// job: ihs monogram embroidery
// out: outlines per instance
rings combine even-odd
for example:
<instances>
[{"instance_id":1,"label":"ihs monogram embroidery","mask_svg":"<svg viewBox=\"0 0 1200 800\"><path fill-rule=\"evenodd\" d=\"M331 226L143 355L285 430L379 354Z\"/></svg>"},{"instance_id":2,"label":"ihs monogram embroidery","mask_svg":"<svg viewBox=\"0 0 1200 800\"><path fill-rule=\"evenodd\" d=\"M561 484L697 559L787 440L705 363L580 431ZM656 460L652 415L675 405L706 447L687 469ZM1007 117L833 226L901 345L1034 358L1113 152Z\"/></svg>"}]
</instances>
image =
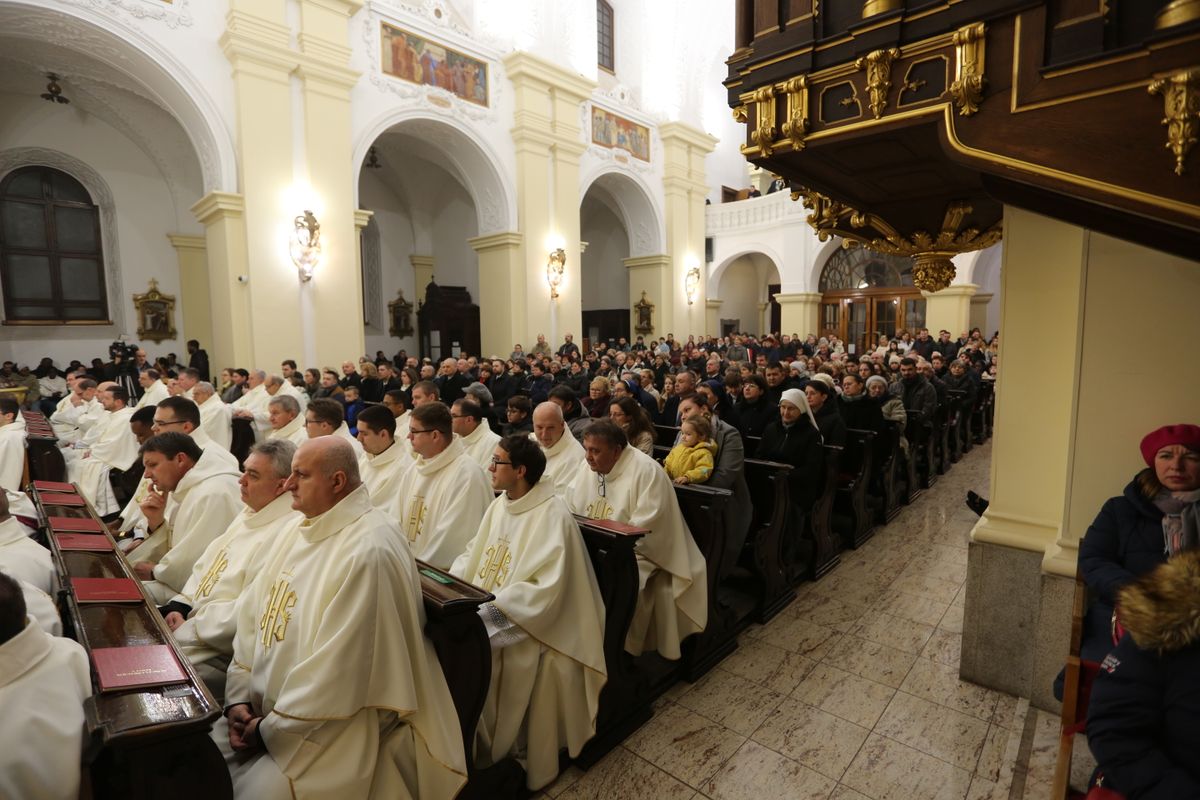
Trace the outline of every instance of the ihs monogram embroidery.
<instances>
[{"instance_id":1,"label":"ihs monogram embroidery","mask_svg":"<svg viewBox=\"0 0 1200 800\"><path fill-rule=\"evenodd\" d=\"M409 506L409 511L405 523L405 534L410 542L414 542L422 532L428 509L424 503L423 497L418 496L412 499Z\"/></svg>"},{"instance_id":2,"label":"ihs monogram embroidery","mask_svg":"<svg viewBox=\"0 0 1200 800\"><path fill-rule=\"evenodd\" d=\"M214 561L197 587L196 594L197 599L204 598L210 594L224 571L228 565L228 561L226 556L227 548L222 548L218 553Z\"/></svg>"},{"instance_id":3,"label":"ihs monogram embroidery","mask_svg":"<svg viewBox=\"0 0 1200 800\"><path fill-rule=\"evenodd\" d=\"M607 503L606 498L598 498L586 507L586 514L588 518L602 520L607 519L611 519L614 513L613 507Z\"/></svg>"},{"instance_id":4,"label":"ihs monogram embroidery","mask_svg":"<svg viewBox=\"0 0 1200 800\"><path fill-rule=\"evenodd\" d=\"M296 593L290 590L290 582L281 576L272 586L270 599L260 622L261 640L265 649L269 649L275 641L283 641L285 637L287 626L291 618L290 609L296 605Z\"/></svg>"},{"instance_id":5,"label":"ihs monogram embroidery","mask_svg":"<svg viewBox=\"0 0 1200 800\"><path fill-rule=\"evenodd\" d=\"M481 588L488 590L503 585L509 575L511 560L511 556L508 539L501 539L498 543L487 548L486 554L487 560L483 567L478 572L477 577L482 580Z\"/></svg>"}]
</instances>

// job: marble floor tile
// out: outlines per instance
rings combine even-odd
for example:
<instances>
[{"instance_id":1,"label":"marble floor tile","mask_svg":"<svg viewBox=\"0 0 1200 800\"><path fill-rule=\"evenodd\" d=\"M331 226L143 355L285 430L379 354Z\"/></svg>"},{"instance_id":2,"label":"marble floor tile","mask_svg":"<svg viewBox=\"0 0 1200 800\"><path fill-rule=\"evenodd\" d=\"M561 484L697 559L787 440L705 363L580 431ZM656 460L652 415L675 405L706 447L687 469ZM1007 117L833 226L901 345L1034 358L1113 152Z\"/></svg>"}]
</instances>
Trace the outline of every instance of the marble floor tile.
<instances>
[{"instance_id":1,"label":"marble floor tile","mask_svg":"<svg viewBox=\"0 0 1200 800\"><path fill-rule=\"evenodd\" d=\"M836 781L840 778L859 750L870 731L819 709L789 698L779 705L751 737L755 741L811 769Z\"/></svg>"},{"instance_id":2,"label":"marble floor tile","mask_svg":"<svg viewBox=\"0 0 1200 800\"><path fill-rule=\"evenodd\" d=\"M737 650L721 662L721 668L782 694L790 694L816 665L815 661L762 640L752 639L742 639Z\"/></svg>"},{"instance_id":3,"label":"marble floor tile","mask_svg":"<svg viewBox=\"0 0 1200 800\"><path fill-rule=\"evenodd\" d=\"M948 607L948 603L894 589L890 589L881 595L872 608L872 612L881 612L891 614L909 620L931 626L937 626L944 617Z\"/></svg>"},{"instance_id":4,"label":"marble floor tile","mask_svg":"<svg viewBox=\"0 0 1200 800\"><path fill-rule=\"evenodd\" d=\"M1060 720L1057 715L1038 709L1030 709L1030 714L1034 715L1034 732L1025 779L1024 799L1031 800L1050 797L1056 763L1059 742Z\"/></svg>"},{"instance_id":5,"label":"marble floor tile","mask_svg":"<svg viewBox=\"0 0 1200 800\"><path fill-rule=\"evenodd\" d=\"M855 674L861 677L896 688L900 686L918 656L871 641L847 635L832 647L823 659L824 663Z\"/></svg>"},{"instance_id":6,"label":"marble floor tile","mask_svg":"<svg viewBox=\"0 0 1200 800\"><path fill-rule=\"evenodd\" d=\"M887 588L890 581L874 579L867 580L839 575L837 570L823 577L814 584L813 592L847 603L869 607L883 590Z\"/></svg>"},{"instance_id":7,"label":"marble floor tile","mask_svg":"<svg viewBox=\"0 0 1200 800\"><path fill-rule=\"evenodd\" d=\"M849 633L854 636L906 652L916 654L921 651L929 639L934 630L933 626L911 621L903 617L881 612L877 612L861 619Z\"/></svg>"},{"instance_id":8,"label":"marble floor tile","mask_svg":"<svg viewBox=\"0 0 1200 800\"><path fill-rule=\"evenodd\" d=\"M1029 700L1011 695L1000 693L992 719L994 723L1011 730L1019 730L1023 728L1025 717L1029 709Z\"/></svg>"},{"instance_id":9,"label":"marble floor tile","mask_svg":"<svg viewBox=\"0 0 1200 800\"><path fill-rule=\"evenodd\" d=\"M819 660L843 635L835 630L800 618L791 614L781 613L759 631L759 640L813 660Z\"/></svg>"},{"instance_id":10,"label":"marble floor tile","mask_svg":"<svg viewBox=\"0 0 1200 800\"><path fill-rule=\"evenodd\" d=\"M1001 780L1001 772L1004 766L1004 761L1011 732L993 723L988 730L978 762L974 769L975 774L998 784Z\"/></svg>"},{"instance_id":11,"label":"marble floor tile","mask_svg":"<svg viewBox=\"0 0 1200 800\"><path fill-rule=\"evenodd\" d=\"M704 794L713 800L803 800L825 800L836 786L836 782L753 741L748 741L724 766L721 771L703 788Z\"/></svg>"},{"instance_id":12,"label":"marble floor tile","mask_svg":"<svg viewBox=\"0 0 1200 800\"><path fill-rule=\"evenodd\" d=\"M896 694L874 729L875 733L883 735L970 772L975 770L989 730L989 723L902 692Z\"/></svg>"},{"instance_id":13,"label":"marble floor tile","mask_svg":"<svg viewBox=\"0 0 1200 800\"><path fill-rule=\"evenodd\" d=\"M938 628L954 633L962 634L964 619L964 606L959 606L951 605L941 619L937 624Z\"/></svg>"},{"instance_id":14,"label":"marble floor tile","mask_svg":"<svg viewBox=\"0 0 1200 800\"><path fill-rule=\"evenodd\" d=\"M909 562L897 579L911 577L919 579L930 578L959 585L966 580L967 565L932 559L915 559Z\"/></svg>"},{"instance_id":15,"label":"marble floor tile","mask_svg":"<svg viewBox=\"0 0 1200 800\"><path fill-rule=\"evenodd\" d=\"M725 671L718 667L703 677L685 694L678 699L679 704L746 737L753 733L785 696L735 674Z\"/></svg>"},{"instance_id":16,"label":"marble floor tile","mask_svg":"<svg viewBox=\"0 0 1200 800\"><path fill-rule=\"evenodd\" d=\"M951 581L927 575L904 574L891 584L892 589L918 595L950 604L963 584L963 581Z\"/></svg>"},{"instance_id":17,"label":"marble floor tile","mask_svg":"<svg viewBox=\"0 0 1200 800\"><path fill-rule=\"evenodd\" d=\"M958 669L960 664L962 641L962 634L954 633L937 628L921 653L922 657L931 659Z\"/></svg>"},{"instance_id":18,"label":"marble floor tile","mask_svg":"<svg viewBox=\"0 0 1200 800\"><path fill-rule=\"evenodd\" d=\"M869 612L869 607L846 602L826 595L814 593L793 602L784 613L789 613L800 619L845 633L865 614Z\"/></svg>"},{"instance_id":19,"label":"marble floor tile","mask_svg":"<svg viewBox=\"0 0 1200 800\"><path fill-rule=\"evenodd\" d=\"M745 737L681 706L673 704L644 725L625 741L624 746L667 773L698 790L745 741Z\"/></svg>"},{"instance_id":20,"label":"marble floor tile","mask_svg":"<svg viewBox=\"0 0 1200 800\"><path fill-rule=\"evenodd\" d=\"M885 737L872 732L842 779L842 783L876 800L963 800L969 787L971 773Z\"/></svg>"},{"instance_id":21,"label":"marble floor tile","mask_svg":"<svg viewBox=\"0 0 1200 800\"><path fill-rule=\"evenodd\" d=\"M573 785L584 775L583 771L574 765L570 765L567 769L562 771L558 776L555 781L541 790L546 795L551 798L557 798Z\"/></svg>"},{"instance_id":22,"label":"marble floor tile","mask_svg":"<svg viewBox=\"0 0 1200 800\"><path fill-rule=\"evenodd\" d=\"M691 800L696 791L623 747L618 747L609 753L560 796L564 800L611 800L618 797L624 800Z\"/></svg>"},{"instance_id":23,"label":"marble floor tile","mask_svg":"<svg viewBox=\"0 0 1200 800\"><path fill-rule=\"evenodd\" d=\"M966 566L968 556L963 548L935 544L931 546L927 553L929 557L935 560Z\"/></svg>"},{"instance_id":24,"label":"marble floor tile","mask_svg":"<svg viewBox=\"0 0 1200 800\"><path fill-rule=\"evenodd\" d=\"M1001 693L960 679L957 668L926 658L918 658L899 688L904 692L985 721L992 720Z\"/></svg>"},{"instance_id":25,"label":"marble floor tile","mask_svg":"<svg viewBox=\"0 0 1200 800\"><path fill-rule=\"evenodd\" d=\"M895 692L893 688L825 664L818 664L792 694L793 698L863 727L871 728L876 724Z\"/></svg>"},{"instance_id":26,"label":"marble floor tile","mask_svg":"<svg viewBox=\"0 0 1200 800\"><path fill-rule=\"evenodd\" d=\"M995 782L989 781L978 775L974 775L966 796L966 800L1009 800L1009 791Z\"/></svg>"},{"instance_id":27,"label":"marble floor tile","mask_svg":"<svg viewBox=\"0 0 1200 800\"><path fill-rule=\"evenodd\" d=\"M829 800L871 800L873 799L843 784L839 784L830 796Z\"/></svg>"}]
</instances>

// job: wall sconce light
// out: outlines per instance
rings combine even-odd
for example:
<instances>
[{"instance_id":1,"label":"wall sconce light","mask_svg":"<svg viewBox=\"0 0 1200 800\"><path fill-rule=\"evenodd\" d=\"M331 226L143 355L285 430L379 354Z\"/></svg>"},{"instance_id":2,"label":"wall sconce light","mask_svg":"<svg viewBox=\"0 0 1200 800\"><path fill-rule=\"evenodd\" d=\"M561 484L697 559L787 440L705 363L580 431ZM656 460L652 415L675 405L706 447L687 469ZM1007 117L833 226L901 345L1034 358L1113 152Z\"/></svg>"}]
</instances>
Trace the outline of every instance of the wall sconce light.
<instances>
[{"instance_id":1,"label":"wall sconce light","mask_svg":"<svg viewBox=\"0 0 1200 800\"><path fill-rule=\"evenodd\" d=\"M685 278L685 290L689 305L693 305L695 301L699 286L701 277L699 267L693 266L688 271Z\"/></svg>"},{"instance_id":2,"label":"wall sconce light","mask_svg":"<svg viewBox=\"0 0 1200 800\"><path fill-rule=\"evenodd\" d=\"M550 288L550 295L551 299L556 299L559 297L558 288L561 284L564 272L566 259L566 254L564 248L556 248L550 252L546 268L546 276L547 282Z\"/></svg>"},{"instance_id":3,"label":"wall sconce light","mask_svg":"<svg viewBox=\"0 0 1200 800\"><path fill-rule=\"evenodd\" d=\"M303 214L294 218L294 236L290 246L290 255L299 272L301 281L310 281L321 257L320 232L320 224L313 213L306 209Z\"/></svg>"}]
</instances>

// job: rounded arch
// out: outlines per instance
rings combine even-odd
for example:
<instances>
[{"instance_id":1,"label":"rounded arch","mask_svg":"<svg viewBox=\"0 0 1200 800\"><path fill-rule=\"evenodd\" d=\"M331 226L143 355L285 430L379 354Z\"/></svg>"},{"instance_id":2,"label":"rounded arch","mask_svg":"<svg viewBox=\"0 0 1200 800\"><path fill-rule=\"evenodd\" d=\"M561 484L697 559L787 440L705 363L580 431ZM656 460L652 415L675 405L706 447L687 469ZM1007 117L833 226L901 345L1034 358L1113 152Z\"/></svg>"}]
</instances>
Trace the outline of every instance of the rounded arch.
<instances>
[{"instance_id":1,"label":"rounded arch","mask_svg":"<svg viewBox=\"0 0 1200 800\"><path fill-rule=\"evenodd\" d=\"M652 193L644 182L629 173L606 164L581 181L580 202L591 192L611 209L625 227L629 242L630 257L656 255L664 252L663 218Z\"/></svg>"},{"instance_id":2,"label":"rounded arch","mask_svg":"<svg viewBox=\"0 0 1200 800\"><path fill-rule=\"evenodd\" d=\"M419 109L391 109L366 126L356 141L353 153L355 198L357 204L362 166L372 145L385 133L400 133L420 141L425 148L438 154L436 160L446 167L466 188L474 201L478 218L478 235L514 230L517 217L515 191L497 165L501 162L480 135L458 121L451 122Z\"/></svg>"},{"instance_id":3,"label":"rounded arch","mask_svg":"<svg viewBox=\"0 0 1200 800\"><path fill-rule=\"evenodd\" d=\"M709 270L707 288L709 297L719 297L720 279L732 263L745 256L758 255L764 256L771 262L777 276L781 276L783 260L773 248L757 244L752 244L740 248L733 253L724 258Z\"/></svg>"},{"instance_id":4,"label":"rounded arch","mask_svg":"<svg viewBox=\"0 0 1200 800\"><path fill-rule=\"evenodd\" d=\"M842 246L843 240L839 237L832 237L820 247L808 269L806 276L805 290L811 292L819 292L821 274L829 260Z\"/></svg>"},{"instance_id":5,"label":"rounded arch","mask_svg":"<svg viewBox=\"0 0 1200 800\"><path fill-rule=\"evenodd\" d=\"M145 98L160 106L178 121L195 151L202 175L204 192L238 190L238 171L232 134L217 105L201 81L165 46L148 35L83 8L48 8L17 0L0 0L0 29L4 36L26 39L66 48L88 58L99 60L128 78Z\"/></svg>"}]
</instances>

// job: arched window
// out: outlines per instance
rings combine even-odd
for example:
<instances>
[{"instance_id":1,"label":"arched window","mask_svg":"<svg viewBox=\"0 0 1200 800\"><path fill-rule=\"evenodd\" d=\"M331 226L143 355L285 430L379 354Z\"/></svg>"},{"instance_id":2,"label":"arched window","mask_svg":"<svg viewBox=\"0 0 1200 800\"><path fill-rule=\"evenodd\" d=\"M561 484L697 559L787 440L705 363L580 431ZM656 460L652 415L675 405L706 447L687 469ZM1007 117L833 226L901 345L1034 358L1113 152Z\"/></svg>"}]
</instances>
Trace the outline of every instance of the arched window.
<instances>
[{"instance_id":1,"label":"arched window","mask_svg":"<svg viewBox=\"0 0 1200 800\"><path fill-rule=\"evenodd\" d=\"M819 286L821 293L842 290L913 286L912 259L880 253L857 246L851 249L839 249L831 255L822 271Z\"/></svg>"},{"instance_id":2,"label":"arched window","mask_svg":"<svg viewBox=\"0 0 1200 800\"><path fill-rule=\"evenodd\" d=\"M614 14L612 5L604 0L597 0L597 30L598 66L611 73L615 73L615 43Z\"/></svg>"},{"instance_id":3,"label":"arched window","mask_svg":"<svg viewBox=\"0 0 1200 800\"><path fill-rule=\"evenodd\" d=\"M6 323L93 323L109 321L98 209L84 186L67 173L49 167L33 166L14 170L0 184L0 282L2 286Z\"/></svg>"}]
</instances>

